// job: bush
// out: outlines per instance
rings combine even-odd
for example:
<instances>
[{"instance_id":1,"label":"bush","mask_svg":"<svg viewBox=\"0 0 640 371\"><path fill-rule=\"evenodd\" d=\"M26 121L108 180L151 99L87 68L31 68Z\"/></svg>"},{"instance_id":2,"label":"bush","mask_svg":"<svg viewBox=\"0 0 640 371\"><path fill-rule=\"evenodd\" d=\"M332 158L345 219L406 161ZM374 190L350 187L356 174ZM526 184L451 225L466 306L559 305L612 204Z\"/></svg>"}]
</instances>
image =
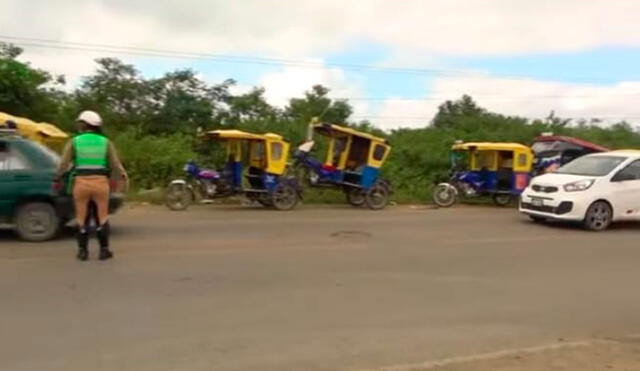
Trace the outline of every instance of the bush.
<instances>
[{"instance_id":1,"label":"bush","mask_svg":"<svg viewBox=\"0 0 640 371\"><path fill-rule=\"evenodd\" d=\"M164 136L138 135L134 131L130 130L115 135L111 137L115 144L122 160L131 178L131 187L135 189L149 189L160 186L164 186L171 179L182 175L184 164L191 159L196 159L197 156L193 149L194 145L194 138L183 134L176 134Z\"/></svg>"}]
</instances>

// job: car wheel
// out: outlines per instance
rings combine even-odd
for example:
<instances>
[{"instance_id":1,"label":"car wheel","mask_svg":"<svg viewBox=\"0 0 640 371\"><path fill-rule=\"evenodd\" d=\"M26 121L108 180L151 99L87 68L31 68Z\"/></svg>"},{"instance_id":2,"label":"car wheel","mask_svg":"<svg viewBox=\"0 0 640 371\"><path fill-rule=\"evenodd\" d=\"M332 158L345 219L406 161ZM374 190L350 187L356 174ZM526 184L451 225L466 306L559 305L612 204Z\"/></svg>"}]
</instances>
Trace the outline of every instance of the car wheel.
<instances>
[{"instance_id":1,"label":"car wheel","mask_svg":"<svg viewBox=\"0 0 640 371\"><path fill-rule=\"evenodd\" d=\"M51 204L43 202L34 202L23 205L19 208L16 217L16 230L19 236L26 241L39 242L49 240L55 237L60 229L62 223L54 208Z\"/></svg>"},{"instance_id":2,"label":"car wheel","mask_svg":"<svg viewBox=\"0 0 640 371\"><path fill-rule=\"evenodd\" d=\"M586 213L585 218L583 222L584 227L589 230L594 231L600 231L604 230L609 227L612 221L612 217L613 213L611 206L607 202L601 201L595 201L589 208Z\"/></svg>"}]
</instances>

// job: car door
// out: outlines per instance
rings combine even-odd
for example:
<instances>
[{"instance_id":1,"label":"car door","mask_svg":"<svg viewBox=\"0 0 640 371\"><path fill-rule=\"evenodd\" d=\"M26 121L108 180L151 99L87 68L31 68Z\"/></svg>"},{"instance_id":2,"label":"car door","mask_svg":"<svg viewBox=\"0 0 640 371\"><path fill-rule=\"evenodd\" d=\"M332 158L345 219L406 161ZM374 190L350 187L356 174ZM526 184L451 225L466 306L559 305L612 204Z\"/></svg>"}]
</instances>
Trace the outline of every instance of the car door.
<instances>
[{"instance_id":1,"label":"car door","mask_svg":"<svg viewBox=\"0 0 640 371\"><path fill-rule=\"evenodd\" d=\"M634 161L614 175L611 181L612 190L612 199L615 212L617 219L640 219L640 160Z\"/></svg>"},{"instance_id":2,"label":"car door","mask_svg":"<svg viewBox=\"0 0 640 371\"><path fill-rule=\"evenodd\" d=\"M29 163L23 155L13 147L13 142L5 140L0 140L0 218L7 220L13 217L17 200L23 195L33 176Z\"/></svg>"}]
</instances>

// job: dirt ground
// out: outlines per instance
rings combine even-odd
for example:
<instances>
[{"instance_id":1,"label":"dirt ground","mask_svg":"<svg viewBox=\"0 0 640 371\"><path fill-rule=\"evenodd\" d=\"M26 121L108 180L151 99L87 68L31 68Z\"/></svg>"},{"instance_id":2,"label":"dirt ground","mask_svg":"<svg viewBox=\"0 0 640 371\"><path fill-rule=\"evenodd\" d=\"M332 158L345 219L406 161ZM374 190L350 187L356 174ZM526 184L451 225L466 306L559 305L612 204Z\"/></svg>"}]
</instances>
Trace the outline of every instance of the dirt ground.
<instances>
[{"instance_id":1,"label":"dirt ground","mask_svg":"<svg viewBox=\"0 0 640 371\"><path fill-rule=\"evenodd\" d=\"M425 370L440 371L539 371L550 370L559 371L589 371L620 370L631 371L640 370L640 344L639 340L609 341L595 341L579 342L553 349L529 351L517 351L507 356L501 356L494 358L463 361L430 367L414 368L415 371Z\"/></svg>"},{"instance_id":2,"label":"dirt ground","mask_svg":"<svg viewBox=\"0 0 640 371\"><path fill-rule=\"evenodd\" d=\"M479 207L438 210L397 206L378 212L342 206L320 207L305 206L287 213L253 207L207 205L177 214L160 207L130 207L113 218L113 248L117 258L108 262L97 262L95 243L91 248L91 261L83 263L74 260L74 238L70 233L45 244L20 243L10 232L0 232L0 371L201 371L458 370L544 370L640 370L638 342L626 336L640 333L640 297L636 291L640 276L639 225L618 225L603 233L589 233L568 225L537 225L519 215L516 210Z\"/></svg>"}]
</instances>

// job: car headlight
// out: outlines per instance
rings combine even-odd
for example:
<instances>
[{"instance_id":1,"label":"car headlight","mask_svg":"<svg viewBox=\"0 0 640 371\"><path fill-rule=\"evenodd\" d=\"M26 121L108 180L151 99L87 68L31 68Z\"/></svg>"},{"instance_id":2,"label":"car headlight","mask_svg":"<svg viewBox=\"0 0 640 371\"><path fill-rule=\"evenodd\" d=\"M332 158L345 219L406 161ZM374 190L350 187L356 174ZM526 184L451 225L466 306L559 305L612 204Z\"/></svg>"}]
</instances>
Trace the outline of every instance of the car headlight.
<instances>
[{"instance_id":1,"label":"car headlight","mask_svg":"<svg viewBox=\"0 0 640 371\"><path fill-rule=\"evenodd\" d=\"M593 185L595 180L591 179L587 179L589 180L582 180L566 184L563 187L566 192L572 192L583 191L588 189Z\"/></svg>"}]
</instances>

